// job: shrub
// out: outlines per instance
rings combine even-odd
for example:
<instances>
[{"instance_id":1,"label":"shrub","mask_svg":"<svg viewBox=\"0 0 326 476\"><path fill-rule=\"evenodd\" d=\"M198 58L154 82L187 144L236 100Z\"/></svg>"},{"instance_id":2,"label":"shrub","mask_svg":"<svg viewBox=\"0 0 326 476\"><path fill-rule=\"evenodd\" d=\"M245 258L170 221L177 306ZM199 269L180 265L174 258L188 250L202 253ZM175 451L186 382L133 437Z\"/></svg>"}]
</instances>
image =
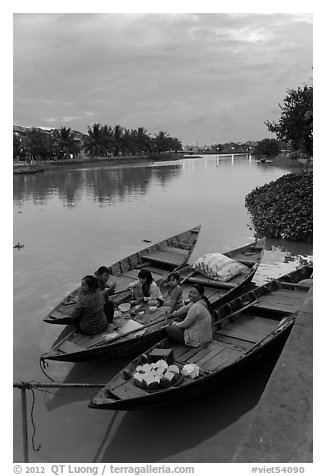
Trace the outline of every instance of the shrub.
<instances>
[{"instance_id":1,"label":"shrub","mask_svg":"<svg viewBox=\"0 0 326 476\"><path fill-rule=\"evenodd\" d=\"M250 213L255 230L260 235L276 238L283 238L295 241L312 242L313 236L313 172L307 173L291 173L283 176L278 179L263 186L258 187L248 194L245 199L245 204Z\"/></svg>"}]
</instances>

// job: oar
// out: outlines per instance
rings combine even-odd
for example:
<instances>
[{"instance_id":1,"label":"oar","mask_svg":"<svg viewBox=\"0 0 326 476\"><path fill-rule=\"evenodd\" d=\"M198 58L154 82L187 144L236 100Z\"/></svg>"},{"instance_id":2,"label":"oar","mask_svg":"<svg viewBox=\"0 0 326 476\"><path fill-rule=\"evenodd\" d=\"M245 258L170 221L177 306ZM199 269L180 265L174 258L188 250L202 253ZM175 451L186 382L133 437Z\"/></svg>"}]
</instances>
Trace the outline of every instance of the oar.
<instances>
[{"instance_id":1,"label":"oar","mask_svg":"<svg viewBox=\"0 0 326 476\"><path fill-rule=\"evenodd\" d=\"M105 340L98 342L94 344L89 345L87 348L88 349L102 345L105 343L109 343L108 344L120 338L125 337L129 335L134 333L139 332L152 326L156 324L158 324L166 320L165 316L163 319L156 320L147 325L142 327L142 328L132 330L127 333L117 336L109 341L105 341ZM165 329L167 327L167 323L166 325L161 327L161 329Z\"/></svg>"},{"instance_id":2,"label":"oar","mask_svg":"<svg viewBox=\"0 0 326 476\"><path fill-rule=\"evenodd\" d=\"M180 285L187 281L187 280L195 274L196 274L196 271L194 270L192 270L189 274L180 281Z\"/></svg>"},{"instance_id":3,"label":"oar","mask_svg":"<svg viewBox=\"0 0 326 476\"><path fill-rule=\"evenodd\" d=\"M114 296L124 293L131 290L129 289L131 288L127 288L122 290L121 290L108 295L108 297Z\"/></svg>"},{"instance_id":4,"label":"oar","mask_svg":"<svg viewBox=\"0 0 326 476\"><path fill-rule=\"evenodd\" d=\"M254 301L244 306L240 309L228 315L227 315L223 318L219 320L212 323L212 326L214 326L217 324L221 323L221 321L227 318L233 317L234 316L238 314L248 308L260 302L257 300Z\"/></svg>"}]
</instances>

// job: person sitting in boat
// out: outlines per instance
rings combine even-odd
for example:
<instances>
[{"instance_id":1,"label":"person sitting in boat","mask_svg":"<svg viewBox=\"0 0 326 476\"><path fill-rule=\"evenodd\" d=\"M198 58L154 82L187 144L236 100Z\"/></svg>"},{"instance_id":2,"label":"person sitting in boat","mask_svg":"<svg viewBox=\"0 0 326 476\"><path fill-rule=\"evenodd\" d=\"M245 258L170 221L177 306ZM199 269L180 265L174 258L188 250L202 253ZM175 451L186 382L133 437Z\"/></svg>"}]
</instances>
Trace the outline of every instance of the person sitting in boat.
<instances>
[{"instance_id":1,"label":"person sitting in boat","mask_svg":"<svg viewBox=\"0 0 326 476\"><path fill-rule=\"evenodd\" d=\"M110 301L109 296L115 292L116 285L115 281L108 282L110 277L109 269L105 266L101 266L95 272L95 276L98 280L99 289L102 293L104 297L104 310L109 323L113 323L114 311L114 304Z\"/></svg>"},{"instance_id":2,"label":"person sitting in boat","mask_svg":"<svg viewBox=\"0 0 326 476\"><path fill-rule=\"evenodd\" d=\"M198 347L207 342L212 341L212 325L211 306L207 298L204 293L204 287L200 284L194 284L189 291L189 296L190 302L178 310L171 313L168 317L186 317L181 322L174 322L166 328L168 336L177 341L192 347Z\"/></svg>"},{"instance_id":3,"label":"person sitting in boat","mask_svg":"<svg viewBox=\"0 0 326 476\"><path fill-rule=\"evenodd\" d=\"M79 331L87 335L93 335L102 332L108 328L108 320L104 311L104 294L100 291L97 278L88 274L81 280L81 291L78 297L76 305L74 310L69 317L52 320L54 324L75 324Z\"/></svg>"},{"instance_id":4,"label":"person sitting in boat","mask_svg":"<svg viewBox=\"0 0 326 476\"><path fill-rule=\"evenodd\" d=\"M170 315L174 311L179 309L183 306L183 302L182 289L180 283L180 276L178 272L172 272L166 279L161 282L160 287L163 288L167 288L167 297L162 305L168 307L167 311Z\"/></svg>"},{"instance_id":5,"label":"person sitting in boat","mask_svg":"<svg viewBox=\"0 0 326 476\"><path fill-rule=\"evenodd\" d=\"M151 306L157 306L163 303L164 300L159 287L155 282L150 271L145 269L141 269L138 274L138 280L129 284L128 288L132 291L133 297L132 304L137 304L142 301L147 302Z\"/></svg>"},{"instance_id":6,"label":"person sitting in boat","mask_svg":"<svg viewBox=\"0 0 326 476\"><path fill-rule=\"evenodd\" d=\"M108 282L110 277L110 273L109 269L105 266L102 266L97 269L94 274L97 279L98 279L99 289L104 292L107 296L113 294L115 291L116 286L116 282L112 281Z\"/></svg>"}]
</instances>

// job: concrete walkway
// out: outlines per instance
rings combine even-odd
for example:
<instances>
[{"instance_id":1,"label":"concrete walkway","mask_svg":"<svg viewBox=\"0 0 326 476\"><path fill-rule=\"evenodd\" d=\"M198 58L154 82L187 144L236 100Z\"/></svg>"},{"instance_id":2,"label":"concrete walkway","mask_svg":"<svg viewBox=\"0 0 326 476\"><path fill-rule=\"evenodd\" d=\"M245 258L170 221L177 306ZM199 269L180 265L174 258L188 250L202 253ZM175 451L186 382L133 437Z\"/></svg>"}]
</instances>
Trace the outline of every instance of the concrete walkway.
<instances>
[{"instance_id":1,"label":"concrete walkway","mask_svg":"<svg viewBox=\"0 0 326 476\"><path fill-rule=\"evenodd\" d=\"M255 412L251 423L233 458L231 463L248 463L252 462L263 463L313 463L312 445L313 435L313 301L313 287L311 286L306 299L280 357L275 367Z\"/></svg>"}]
</instances>

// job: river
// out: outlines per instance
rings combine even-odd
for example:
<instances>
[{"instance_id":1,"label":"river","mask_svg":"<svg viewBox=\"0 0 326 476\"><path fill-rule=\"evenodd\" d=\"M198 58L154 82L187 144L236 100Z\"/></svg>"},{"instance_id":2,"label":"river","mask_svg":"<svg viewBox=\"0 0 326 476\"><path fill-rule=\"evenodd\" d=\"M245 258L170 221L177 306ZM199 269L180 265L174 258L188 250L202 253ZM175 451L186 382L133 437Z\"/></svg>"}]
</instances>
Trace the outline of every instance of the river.
<instances>
[{"instance_id":1,"label":"river","mask_svg":"<svg viewBox=\"0 0 326 476\"><path fill-rule=\"evenodd\" d=\"M246 157L205 156L201 158L147 165L89 166L51 170L33 175L15 175L13 192L14 204L14 242L25 245L21 250L14 249L13 358L13 381L48 381L39 366L39 358L48 348L60 331L58 327L45 324L42 319L64 295L79 285L81 276L92 273L101 265L108 265L146 246L143 240L158 241L196 225L203 225L191 262L206 252L229 250L253 240L254 233L250 226L250 217L244 205L245 196L253 189L288 173L289 169L259 163ZM32 393L28 392L30 462L202 462L221 463L230 461L239 443L275 363L269 360L256 373L219 392L181 405L143 412L114 412L88 409L87 404L94 394L94 389L68 389L36 391L33 418L35 430L34 445L42 444L39 451L33 451L31 441L33 430L31 419ZM270 278L282 275L312 260L312 245L268 239L264 259L254 279L255 283L262 284ZM128 361L123 359L115 362L104 361L93 363L74 364L50 362L45 372L55 381L78 383L104 383ZM14 389L13 445L15 461L23 461L21 426L20 390Z\"/></svg>"}]
</instances>

